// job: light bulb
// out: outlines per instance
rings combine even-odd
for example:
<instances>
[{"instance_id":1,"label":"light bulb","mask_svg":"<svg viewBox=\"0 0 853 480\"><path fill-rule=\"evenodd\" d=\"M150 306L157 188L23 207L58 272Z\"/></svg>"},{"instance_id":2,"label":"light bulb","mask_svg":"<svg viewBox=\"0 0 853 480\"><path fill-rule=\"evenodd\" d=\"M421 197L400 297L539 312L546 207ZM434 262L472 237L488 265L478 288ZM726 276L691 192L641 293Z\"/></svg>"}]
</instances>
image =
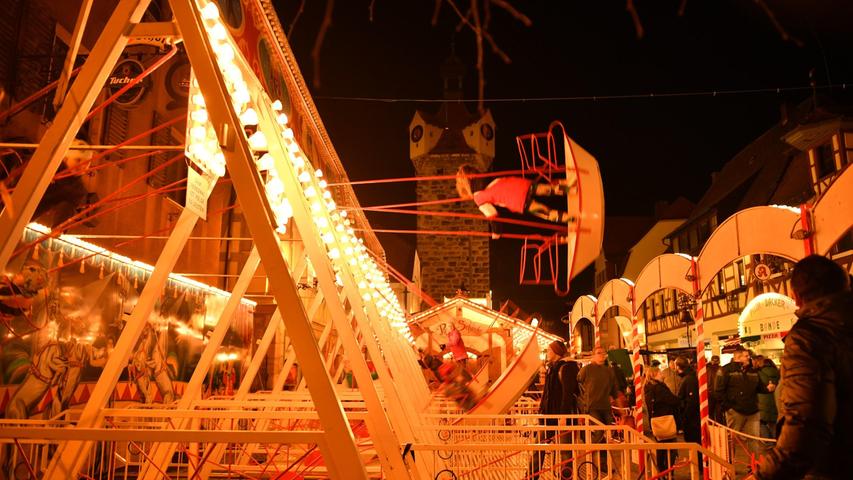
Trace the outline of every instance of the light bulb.
<instances>
[{"instance_id":1,"label":"light bulb","mask_svg":"<svg viewBox=\"0 0 853 480\"><path fill-rule=\"evenodd\" d=\"M207 123L209 117L207 111L204 109L194 110L191 114L191 119L194 121L202 124Z\"/></svg>"},{"instance_id":2,"label":"light bulb","mask_svg":"<svg viewBox=\"0 0 853 480\"><path fill-rule=\"evenodd\" d=\"M214 20L218 19L220 15L219 10L216 4L212 1L209 1L201 11L202 17L206 20Z\"/></svg>"},{"instance_id":3,"label":"light bulb","mask_svg":"<svg viewBox=\"0 0 853 480\"><path fill-rule=\"evenodd\" d=\"M241 123L245 126L254 126L258 125L258 117L257 113L254 109L250 107L244 112L240 115L240 119Z\"/></svg>"},{"instance_id":4,"label":"light bulb","mask_svg":"<svg viewBox=\"0 0 853 480\"><path fill-rule=\"evenodd\" d=\"M268 153L264 153L259 159L257 163L259 170L264 171L268 171L273 169L274 165L274 161L273 157Z\"/></svg>"},{"instance_id":5,"label":"light bulb","mask_svg":"<svg viewBox=\"0 0 853 480\"><path fill-rule=\"evenodd\" d=\"M240 105L244 105L249 102L250 98L251 98L247 88L240 88L235 90L232 94L232 99L235 103L239 103Z\"/></svg>"},{"instance_id":6,"label":"light bulb","mask_svg":"<svg viewBox=\"0 0 853 480\"><path fill-rule=\"evenodd\" d=\"M271 106L274 111L278 111L282 110L283 106L281 101L279 100L275 100L272 104Z\"/></svg>"},{"instance_id":7,"label":"light bulb","mask_svg":"<svg viewBox=\"0 0 853 480\"><path fill-rule=\"evenodd\" d=\"M276 119L278 124L283 126L287 124L289 119L287 115L283 113L281 113L276 116Z\"/></svg>"},{"instance_id":8,"label":"light bulb","mask_svg":"<svg viewBox=\"0 0 853 480\"><path fill-rule=\"evenodd\" d=\"M193 139L198 140L204 140L207 135L207 130L204 126L196 125L190 129L190 134Z\"/></svg>"},{"instance_id":9,"label":"light bulb","mask_svg":"<svg viewBox=\"0 0 853 480\"><path fill-rule=\"evenodd\" d=\"M216 40L224 40L227 36L227 31L222 23L217 23L208 29L210 37Z\"/></svg>"},{"instance_id":10,"label":"light bulb","mask_svg":"<svg viewBox=\"0 0 853 480\"><path fill-rule=\"evenodd\" d=\"M258 151L267 150L267 142L265 136L262 131L258 130L249 137L248 141L249 145L253 150Z\"/></svg>"},{"instance_id":11,"label":"light bulb","mask_svg":"<svg viewBox=\"0 0 853 480\"><path fill-rule=\"evenodd\" d=\"M267 193L273 196L274 198L280 195L284 192L284 187L280 179L276 177L272 177L267 183L266 186Z\"/></svg>"},{"instance_id":12,"label":"light bulb","mask_svg":"<svg viewBox=\"0 0 853 480\"><path fill-rule=\"evenodd\" d=\"M219 62L226 64L233 61L235 57L234 49L230 44L226 43L222 43L215 47L214 48L214 52Z\"/></svg>"}]
</instances>

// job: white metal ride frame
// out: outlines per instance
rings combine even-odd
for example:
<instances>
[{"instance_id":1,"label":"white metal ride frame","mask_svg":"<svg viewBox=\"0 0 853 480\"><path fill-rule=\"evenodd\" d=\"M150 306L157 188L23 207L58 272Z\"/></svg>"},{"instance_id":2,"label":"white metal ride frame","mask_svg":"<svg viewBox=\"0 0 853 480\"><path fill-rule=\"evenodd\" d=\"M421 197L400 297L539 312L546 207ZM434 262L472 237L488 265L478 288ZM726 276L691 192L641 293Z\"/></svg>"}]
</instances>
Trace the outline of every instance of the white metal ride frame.
<instances>
[{"instance_id":1,"label":"white metal ride frame","mask_svg":"<svg viewBox=\"0 0 853 480\"><path fill-rule=\"evenodd\" d=\"M323 441L318 441L329 475L333 478L364 478L368 477L351 429L313 334L311 321L297 292L294 273L302 272L306 257L296 262L300 267L290 270L274 230L275 223L247 138L231 100L225 80L212 51L198 4L192 0L171 0L172 9L207 108L256 248L244 267L224 312L175 413L190 406L200 391L200 387L236 307L260 261L264 266L278 309L251 366L250 376L254 374L279 320L283 319L294 355L288 355L288 365L298 358L323 430ZM292 205L294 222L305 245L305 252L319 280L321 293L311 308L316 313L319 300L324 298L346 356L350 361L368 412L365 417L374 447L386 475L393 478L411 478L400 452L402 443L415 441L415 409L424 407L429 394L411 348L378 312L372 297L363 299L359 284L366 279L353 270L334 266L319 240L319 233L291 160L292 150L272 121L275 114L258 81L244 67L243 72L255 86L253 102L261 118L259 127L271 141L269 150ZM6 208L0 215L0 266L5 267L25 227L107 77L134 31L149 34L159 28L174 35L175 24L138 24L150 0L121 0L117 6L73 84L63 104L28 165L12 197L18 216ZM103 438L103 410L171 272L199 216L186 209L181 214L76 425L63 437L46 473L46 478L72 478L80 471L95 440ZM155 478L158 470L167 466L176 445L161 439L179 440L182 436L152 436L162 440L152 450L152 462L141 473L147 478ZM387 413L374 386L351 321L354 317L366 349L376 366L386 399ZM295 435L275 438L313 438L317 435ZM178 421L177 428L186 432L187 421ZM229 435L213 435L206 438L227 439ZM285 369L276 383L277 388L286 374ZM343 287L336 286L336 271ZM242 386L238 396L248 393Z\"/></svg>"}]
</instances>

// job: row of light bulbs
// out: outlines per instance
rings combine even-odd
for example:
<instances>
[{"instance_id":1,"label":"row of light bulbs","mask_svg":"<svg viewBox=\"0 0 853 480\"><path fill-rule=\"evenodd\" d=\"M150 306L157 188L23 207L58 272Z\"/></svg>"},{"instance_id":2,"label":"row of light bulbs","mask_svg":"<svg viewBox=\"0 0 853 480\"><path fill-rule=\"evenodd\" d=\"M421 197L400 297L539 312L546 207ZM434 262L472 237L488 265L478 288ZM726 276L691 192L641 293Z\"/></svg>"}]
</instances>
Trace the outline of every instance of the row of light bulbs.
<instances>
[{"instance_id":1,"label":"row of light bulbs","mask_svg":"<svg viewBox=\"0 0 853 480\"><path fill-rule=\"evenodd\" d=\"M301 185L321 241L326 248L336 274L336 281L342 285L341 273L345 267L353 273L363 300L374 305L381 316L410 343L414 342L402 309L386 277L368 253L362 239L357 237L345 210L339 211L320 169L313 169L295 140L293 131L287 126L288 118L282 111L282 103L277 100L271 104L290 161ZM257 126L259 122L257 111L252 108L248 85L239 66L235 60L235 48L220 17L218 8L214 2L202 2L201 14L219 66L224 75L234 108L248 135L248 146L257 154L256 164L259 170L266 173L265 191L277 223L277 231L283 233L294 212L286 196L285 188L274 165L274 160L268 150L267 138ZM191 84L191 99L187 156L205 170L221 177L225 171L225 161L214 132L210 125L203 97L194 78Z\"/></svg>"}]
</instances>

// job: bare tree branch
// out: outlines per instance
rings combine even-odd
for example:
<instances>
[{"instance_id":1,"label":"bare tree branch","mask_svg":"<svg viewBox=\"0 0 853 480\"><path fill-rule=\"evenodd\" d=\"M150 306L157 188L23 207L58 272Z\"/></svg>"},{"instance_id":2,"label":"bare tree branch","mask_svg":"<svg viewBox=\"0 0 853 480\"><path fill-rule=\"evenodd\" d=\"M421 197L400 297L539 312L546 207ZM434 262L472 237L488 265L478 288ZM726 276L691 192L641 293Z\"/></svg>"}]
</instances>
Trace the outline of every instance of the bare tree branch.
<instances>
[{"instance_id":1,"label":"bare tree branch","mask_svg":"<svg viewBox=\"0 0 853 480\"><path fill-rule=\"evenodd\" d=\"M502 61L506 64L511 64L512 62L511 58L501 49L497 45L491 34L486 30L484 29L482 33L484 37L490 45L494 54L501 58Z\"/></svg>"},{"instance_id":2,"label":"bare tree branch","mask_svg":"<svg viewBox=\"0 0 853 480\"><path fill-rule=\"evenodd\" d=\"M488 31L490 25L491 19L491 0L484 0L484 10L483 25L482 27L484 31Z\"/></svg>"},{"instance_id":3,"label":"bare tree branch","mask_svg":"<svg viewBox=\"0 0 853 480\"><path fill-rule=\"evenodd\" d=\"M635 27L636 33L638 39L642 39L644 35L644 31L643 26L640 19L637 11L634 5L633 0L627 0L626 9L631 16Z\"/></svg>"},{"instance_id":4,"label":"bare tree branch","mask_svg":"<svg viewBox=\"0 0 853 480\"><path fill-rule=\"evenodd\" d=\"M532 20L512 6L510 3L505 0L491 0L491 2L498 6L502 8L518 20L523 24L528 27L532 26Z\"/></svg>"},{"instance_id":5,"label":"bare tree branch","mask_svg":"<svg viewBox=\"0 0 853 480\"><path fill-rule=\"evenodd\" d=\"M476 27L467 20L468 15L463 15L462 11L458 7L454 1L455 0L447 0L448 5L450 5L460 19L461 24L469 26L472 30L476 31Z\"/></svg>"},{"instance_id":6,"label":"bare tree branch","mask_svg":"<svg viewBox=\"0 0 853 480\"><path fill-rule=\"evenodd\" d=\"M457 33L461 31L465 24L471 25L470 22L471 17L472 13L472 9L470 8L469 8L465 15L465 16L457 25L455 29Z\"/></svg>"},{"instance_id":7,"label":"bare tree branch","mask_svg":"<svg viewBox=\"0 0 853 480\"><path fill-rule=\"evenodd\" d=\"M305 0L301 0L299 7L295 15L293 20L288 28L287 35L288 40L291 36L294 28L298 20L303 12L305 5Z\"/></svg>"},{"instance_id":8,"label":"bare tree branch","mask_svg":"<svg viewBox=\"0 0 853 480\"><path fill-rule=\"evenodd\" d=\"M484 96L485 82L483 54L483 30L482 30L478 4L479 0L471 0L471 11L475 26L476 49L477 55L478 85L478 111L483 114L484 111Z\"/></svg>"},{"instance_id":9,"label":"bare tree branch","mask_svg":"<svg viewBox=\"0 0 853 480\"><path fill-rule=\"evenodd\" d=\"M313 76L312 83L315 89L319 89L321 85L320 78L320 53L324 40L326 34L332 23L332 14L334 10L334 0L327 0L325 13L316 37L314 45L311 52L311 56L313 64Z\"/></svg>"},{"instance_id":10,"label":"bare tree branch","mask_svg":"<svg viewBox=\"0 0 853 480\"><path fill-rule=\"evenodd\" d=\"M438 20L441 9L442 4L442 0L435 0L434 9L431 21L431 24L434 28L437 24Z\"/></svg>"},{"instance_id":11,"label":"bare tree branch","mask_svg":"<svg viewBox=\"0 0 853 480\"><path fill-rule=\"evenodd\" d=\"M753 0L755 4L760 7L771 22L777 32L784 41L789 41L793 43L798 47L803 47L804 45L802 41L797 38L790 35L777 19L775 15L768 5L762 0Z\"/></svg>"}]
</instances>

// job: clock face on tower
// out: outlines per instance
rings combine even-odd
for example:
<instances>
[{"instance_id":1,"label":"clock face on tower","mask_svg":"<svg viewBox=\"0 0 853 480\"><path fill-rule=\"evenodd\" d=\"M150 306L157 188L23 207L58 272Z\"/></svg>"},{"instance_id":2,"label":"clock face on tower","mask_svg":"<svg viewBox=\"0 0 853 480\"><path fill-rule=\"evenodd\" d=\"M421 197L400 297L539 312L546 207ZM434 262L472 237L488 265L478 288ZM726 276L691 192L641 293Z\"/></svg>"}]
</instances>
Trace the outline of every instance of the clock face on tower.
<instances>
[{"instance_id":1,"label":"clock face on tower","mask_svg":"<svg viewBox=\"0 0 853 480\"><path fill-rule=\"evenodd\" d=\"M481 125L481 134L484 139L488 141L492 140L494 137L494 130L492 126L488 124L485 124Z\"/></svg>"},{"instance_id":2,"label":"clock face on tower","mask_svg":"<svg viewBox=\"0 0 853 480\"><path fill-rule=\"evenodd\" d=\"M419 125L416 125L418 126L413 127L410 134L410 138L413 143L417 143L418 142L422 139L424 131L423 126Z\"/></svg>"}]
</instances>

